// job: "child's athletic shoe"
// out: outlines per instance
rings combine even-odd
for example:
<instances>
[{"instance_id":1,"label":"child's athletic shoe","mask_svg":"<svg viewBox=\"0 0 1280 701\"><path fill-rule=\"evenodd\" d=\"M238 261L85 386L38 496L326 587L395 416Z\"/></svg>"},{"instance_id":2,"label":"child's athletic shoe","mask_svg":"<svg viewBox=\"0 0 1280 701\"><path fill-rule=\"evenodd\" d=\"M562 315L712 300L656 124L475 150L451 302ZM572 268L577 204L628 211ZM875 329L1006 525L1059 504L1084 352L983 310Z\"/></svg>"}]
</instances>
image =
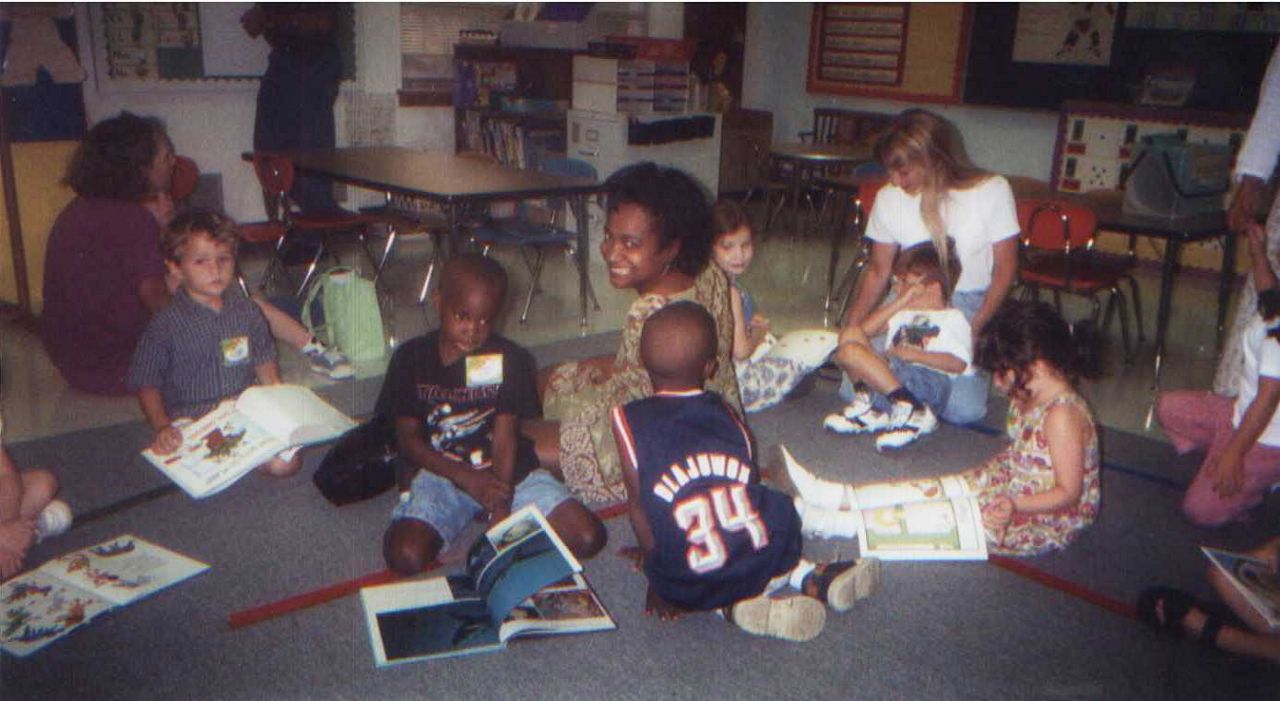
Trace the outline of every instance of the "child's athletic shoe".
<instances>
[{"instance_id":1,"label":"child's athletic shoe","mask_svg":"<svg viewBox=\"0 0 1280 701\"><path fill-rule=\"evenodd\" d=\"M36 517L36 534L37 542L63 534L71 527L73 519L72 512L68 504L60 500L54 499Z\"/></svg>"},{"instance_id":2,"label":"child's athletic shoe","mask_svg":"<svg viewBox=\"0 0 1280 701\"><path fill-rule=\"evenodd\" d=\"M805 594L826 602L831 608L839 612L849 611L856 602L869 597L876 592L879 581L879 560L875 558L862 558L855 560L818 564L812 572L806 576L801 588Z\"/></svg>"},{"instance_id":3,"label":"child's athletic shoe","mask_svg":"<svg viewBox=\"0 0 1280 701\"><path fill-rule=\"evenodd\" d=\"M890 415L875 409L868 408L860 414L850 416L851 405L841 412L828 415L824 420L823 425L827 430L841 434L863 434L885 429L890 427Z\"/></svg>"},{"instance_id":4,"label":"child's athletic shoe","mask_svg":"<svg viewBox=\"0 0 1280 701\"><path fill-rule=\"evenodd\" d=\"M821 601L808 596L795 595L786 597L759 596L737 602L726 610L726 617L741 629L752 634L799 642L808 641L819 635L825 626L826 610Z\"/></svg>"},{"instance_id":5,"label":"child's athletic shoe","mask_svg":"<svg viewBox=\"0 0 1280 701\"><path fill-rule=\"evenodd\" d=\"M794 494L803 500L805 508L815 508L836 510L850 502L848 485L820 478L796 461L784 445L778 444L771 449L766 465L773 474L780 488Z\"/></svg>"},{"instance_id":6,"label":"child's athletic shoe","mask_svg":"<svg viewBox=\"0 0 1280 701\"><path fill-rule=\"evenodd\" d=\"M923 405L907 413L906 419L897 427L879 434L876 438L876 446L877 450L901 448L914 442L922 436L936 431L939 421L928 406ZM895 415L898 407L895 404Z\"/></svg>"},{"instance_id":7,"label":"child's athletic shoe","mask_svg":"<svg viewBox=\"0 0 1280 701\"><path fill-rule=\"evenodd\" d=\"M310 362L312 371L328 376L332 379L346 379L354 376L354 368L352 364L343 354L336 350L328 347L318 340L314 338L301 349Z\"/></svg>"},{"instance_id":8,"label":"child's athletic shoe","mask_svg":"<svg viewBox=\"0 0 1280 701\"><path fill-rule=\"evenodd\" d=\"M801 519L802 535L823 538L839 537L844 538L858 538L861 513L853 510L826 509L815 506L807 502L801 497L797 496L794 500L796 510Z\"/></svg>"}]
</instances>

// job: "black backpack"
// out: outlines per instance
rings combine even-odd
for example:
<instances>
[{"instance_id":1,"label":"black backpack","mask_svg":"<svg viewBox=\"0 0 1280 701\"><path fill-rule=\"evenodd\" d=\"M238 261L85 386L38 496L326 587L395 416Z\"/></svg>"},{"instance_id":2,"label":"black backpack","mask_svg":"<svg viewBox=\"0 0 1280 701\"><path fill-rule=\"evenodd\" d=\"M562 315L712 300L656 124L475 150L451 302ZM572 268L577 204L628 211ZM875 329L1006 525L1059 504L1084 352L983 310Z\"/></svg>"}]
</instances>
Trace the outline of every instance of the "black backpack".
<instances>
[{"instance_id":1,"label":"black backpack","mask_svg":"<svg viewBox=\"0 0 1280 701\"><path fill-rule=\"evenodd\" d=\"M313 476L313 482L323 495L334 505L339 506L375 497L392 488L396 484L395 461L397 455L393 423L379 414L368 422L360 425L344 434L326 454Z\"/></svg>"}]
</instances>

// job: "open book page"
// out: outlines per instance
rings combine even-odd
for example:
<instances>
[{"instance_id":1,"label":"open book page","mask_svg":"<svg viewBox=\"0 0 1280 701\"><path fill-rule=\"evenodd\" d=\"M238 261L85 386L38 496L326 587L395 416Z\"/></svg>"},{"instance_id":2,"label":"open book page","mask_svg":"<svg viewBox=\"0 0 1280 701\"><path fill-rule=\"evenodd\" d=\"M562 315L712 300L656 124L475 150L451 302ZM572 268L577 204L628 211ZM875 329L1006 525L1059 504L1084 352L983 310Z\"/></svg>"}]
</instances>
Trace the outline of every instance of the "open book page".
<instances>
[{"instance_id":1,"label":"open book page","mask_svg":"<svg viewBox=\"0 0 1280 701\"><path fill-rule=\"evenodd\" d=\"M1210 548L1202 547L1202 551L1215 566L1219 568L1256 611L1267 621L1272 632L1280 631L1280 576L1270 571L1266 562L1260 559L1237 553Z\"/></svg>"},{"instance_id":2,"label":"open book page","mask_svg":"<svg viewBox=\"0 0 1280 701\"><path fill-rule=\"evenodd\" d=\"M865 509L877 508L892 505L969 496L970 491L964 480L957 476L949 475L935 478L906 479L897 481L871 484L857 487L852 492L854 508Z\"/></svg>"},{"instance_id":3,"label":"open book page","mask_svg":"<svg viewBox=\"0 0 1280 701\"><path fill-rule=\"evenodd\" d=\"M468 577L440 577L432 579L391 584L361 589L361 597L376 664L380 667L428 658L453 656L502 648L498 627L492 623L486 603L476 594Z\"/></svg>"},{"instance_id":4,"label":"open book page","mask_svg":"<svg viewBox=\"0 0 1280 701\"><path fill-rule=\"evenodd\" d=\"M36 570L0 584L0 649L20 657L27 656L69 633L76 628L112 607L111 601L75 587L40 570Z\"/></svg>"},{"instance_id":5,"label":"open book page","mask_svg":"<svg viewBox=\"0 0 1280 701\"><path fill-rule=\"evenodd\" d=\"M506 641L513 637L528 635L546 635L585 632L616 629L616 625L604 607L581 574L574 574L567 580L547 586L511 610L501 628L501 640Z\"/></svg>"},{"instance_id":6,"label":"open book page","mask_svg":"<svg viewBox=\"0 0 1280 701\"><path fill-rule=\"evenodd\" d=\"M127 604L207 570L208 565L131 535L123 535L108 541L61 556L43 565L40 569L119 605Z\"/></svg>"},{"instance_id":7,"label":"open book page","mask_svg":"<svg viewBox=\"0 0 1280 701\"><path fill-rule=\"evenodd\" d=\"M808 372L822 365L835 349L838 343L838 335L834 332L821 329L791 331L768 345L762 343L752 355L751 362L758 362L766 357L787 360L797 364L803 372Z\"/></svg>"},{"instance_id":8,"label":"open book page","mask_svg":"<svg viewBox=\"0 0 1280 701\"><path fill-rule=\"evenodd\" d=\"M582 569L580 564L560 539L537 508L531 505L521 509L489 529L468 552L466 570L476 584L476 590L487 600L495 626L505 620L510 611L535 592Z\"/></svg>"},{"instance_id":9,"label":"open book page","mask_svg":"<svg viewBox=\"0 0 1280 701\"><path fill-rule=\"evenodd\" d=\"M181 427L184 443L171 454L158 455L148 448L141 453L194 499L219 492L288 446L236 410L234 402L227 401L220 404L213 410L191 423Z\"/></svg>"},{"instance_id":10,"label":"open book page","mask_svg":"<svg viewBox=\"0 0 1280 701\"><path fill-rule=\"evenodd\" d=\"M910 503L862 510L859 538L862 555L876 557L887 560L944 560L987 559L986 540L979 506L975 497L957 497L952 499Z\"/></svg>"},{"instance_id":11,"label":"open book page","mask_svg":"<svg viewBox=\"0 0 1280 701\"><path fill-rule=\"evenodd\" d=\"M279 384L251 387L242 392L236 403L236 408L248 418L287 445L303 445L321 442L341 436L356 425L354 421L323 400L310 389L298 385Z\"/></svg>"}]
</instances>

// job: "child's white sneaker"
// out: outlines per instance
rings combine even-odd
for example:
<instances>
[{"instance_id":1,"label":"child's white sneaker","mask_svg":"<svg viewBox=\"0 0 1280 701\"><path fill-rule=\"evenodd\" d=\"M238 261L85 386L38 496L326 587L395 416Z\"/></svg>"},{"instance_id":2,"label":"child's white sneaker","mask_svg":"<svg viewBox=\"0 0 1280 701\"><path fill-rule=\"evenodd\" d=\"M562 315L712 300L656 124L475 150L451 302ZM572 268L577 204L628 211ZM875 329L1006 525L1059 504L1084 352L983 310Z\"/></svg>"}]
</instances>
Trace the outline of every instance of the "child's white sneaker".
<instances>
[{"instance_id":1,"label":"child's white sneaker","mask_svg":"<svg viewBox=\"0 0 1280 701\"><path fill-rule=\"evenodd\" d=\"M71 527L73 520L72 512L68 504L63 501L55 499L48 504L36 517L36 534L37 542L63 534Z\"/></svg>"},{"instance_id":2,"label":"child's white sneaker","mask_svg":"<svg viewBox=\"0 0 1280 701\"><path fill-rule=\"evenodd\" d=\"M839 537L844 538L857 538L861 516L860 512L853 510L846 510L821 508L807 502L801 497L797 496L794 500L794 505L801 520L802 535L823 538Z\"/></svg>"},{"instance_id":3,"label":"child's white sneaker","mask_svg":"<svg viewBox=\"0 0 1280 701\"><path fill-rule=\"evenodd\" d=\"M902 424L897 427L879 434L876 438L876 449L880 450L901 448L914 442L924 435L929 434L937 430L938 420L930 408L926 404L909 412Z\"/></svg>"},{"instance_id":4,"label":"child's white sneaker","mask_svg":"<svg viewBox=\"0 0 1280 701\"><path fill-rule=\"evenodd\" d=\"M727 612L728 619L747 633L791 641L802 642L810 640L820 634L825 625L826 609L822 602L809 596L794 595L785 597L760 596L740 601L732 605Z\"/></svg>"},{"instance_id":5,"label":"child's white sneaker","mask_svg":"<svg viewBox=\"0 0 1280 701\"><path fill-rule=\"evenodd\" d=\"M890 427L890 415L875 409L868 408L860 414L850 417L848 407L843 412L828 415L824 420L823 425L828 430L836 433L848 435L870 433Z\"/></svg>"},{"instance_id":6,"label":"child's white sneaker","mask_svg":"<svg viewBox=\"0 0 1280 701\"><path fill-rule=\"evenodd\" d=\"M348 358L339 351L329 347L314 338L300 350L310 362L310 366L313 371L333 379L346 379L354 376L354 367Z\"/></svg>"}]
</instances>

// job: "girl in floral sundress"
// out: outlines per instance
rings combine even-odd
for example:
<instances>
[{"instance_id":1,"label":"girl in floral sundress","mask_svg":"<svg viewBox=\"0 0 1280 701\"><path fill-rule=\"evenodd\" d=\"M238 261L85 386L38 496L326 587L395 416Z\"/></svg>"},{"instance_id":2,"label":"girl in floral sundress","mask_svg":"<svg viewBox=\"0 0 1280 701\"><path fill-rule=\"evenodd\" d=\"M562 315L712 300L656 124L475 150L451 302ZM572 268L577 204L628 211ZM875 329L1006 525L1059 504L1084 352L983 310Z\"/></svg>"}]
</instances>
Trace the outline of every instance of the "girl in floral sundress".
<instances>
[{"instance_id":1,"label":"girl in floral sundress","mask_svg":"<svg viewBox=\"0 0 1280 701\"><path fill-rule=\"evenodd\" d=\"M1007 301L981 331L974 351L974 364L992 373L996 386L1011 398L1006 430L1013 443L985 462L959 474L976 494L983 513L989 552L1010 555L1035 555L1066 547L1096 518L1100 504L1099 455L1097 432L1091 412L1074 387L1074 380L1093 371L1086 356L1076 349L1085 347L1051 305L1035 302ZM808 532L830 536L856 535L857 512L851 510L849 485L823 480L792 461L787 461L787 471L798 492L797 504Z\"/></svg>"}]
</instances>

